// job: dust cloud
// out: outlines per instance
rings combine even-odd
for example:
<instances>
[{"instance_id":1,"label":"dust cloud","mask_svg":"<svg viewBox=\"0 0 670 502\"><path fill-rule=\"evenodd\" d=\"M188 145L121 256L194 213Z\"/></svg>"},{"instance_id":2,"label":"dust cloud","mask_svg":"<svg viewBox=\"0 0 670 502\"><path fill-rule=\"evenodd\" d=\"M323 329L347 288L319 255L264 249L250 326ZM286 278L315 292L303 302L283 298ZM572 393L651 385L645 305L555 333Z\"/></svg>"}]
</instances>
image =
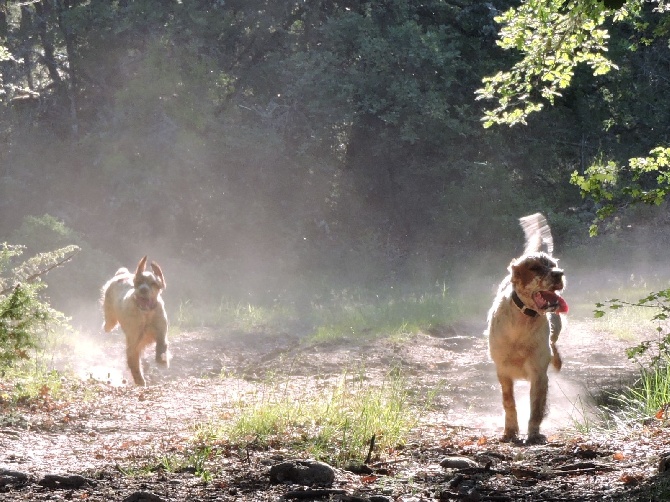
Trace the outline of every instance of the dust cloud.
<instances>
[{"instance_id":1,"label":"dust cloud","mask_svg":"<svg viewBox=\"0 0 670 502\"><path fill-rule=\"evenodd\" d=\"M555 253L566 272L567 286L564 295L571 309L558 344L564 363L561 373L550 371L549 407L542 431L548 434L589 422L596 417L594 402L603 391L624 386L634 378L637 369L625 358L625 349L650 333L643 328L627 337L610 332L608 325L596 323L592 315L595 303L612 297L636 299L651 291L669 286L670 267L665 261L666 237L653 230L632 231L626 239L613 240L607 235L576 245L557 245ZM337 289L332 283L321 290L306 288L300 277L289 280L285 270L278 269L272 278L271 266L253 267L259 255L250 254L238 269L215 261L198 263L164 249L152 256L163 268L168 286L164 296L171 324L170 336L173 365L168 371L158 371L152 360L152 347L144 354L149 382L154 385L207 373L200 365L208 365L210 376L222 371L236 371L234 351L226 340L242 343L246 368L257 364L260 371L274 358L271 347L255 342L256 331L275 331L276 338L289 337L294 340L309 334L309 320L297 332L287 332L285 327L255 326L250 331L206 325L225 296L240 298L243 304L254 305L271 300L275 306L283 302L299 316L296 300L309 309L317 298L323 302L324 295ZM454 334L434 336L423 333L414 341L397 349L413 375L429 387L447 381L437 398L435 410L427 413L425 419L470 429L480 434L495 435L502 431L503 417L499 387L483 335L487 311L514 252L507 251L496 256L472 257L467 264L437 272L424 260L414 260L412 281L385 282L385 290L416 292L422 281L429 290L442 283L446 288L445 302L458 305ZM110 333L101 332L102 316L97 290L92 299L70 303L69 315L74 328L53 356L53 367L71 371L84 380L92 379L114 386L133 384L125 364L124 336L119 328ZM529 414L528 383L518 382L515 388L522 433ZM198 337L198 329L220 330L221 344L204 347ZM183 326L184 312L209 313L199 328ZM120 266L134 267L134 259L126 262L107 263L98 287ZM372 354L367 364L375 365L374 356L384 359L384 341L375 349L365 348ZM315 359L323 358L326 367L329 353L309 355ZM329 370L340 373L344 368L333 362ZM421 355L417 347L422 344L429 348ZM451 327L441 327L449 334ZM517 253L523 244L521 236Z\"/></svg>"}]
</instances>

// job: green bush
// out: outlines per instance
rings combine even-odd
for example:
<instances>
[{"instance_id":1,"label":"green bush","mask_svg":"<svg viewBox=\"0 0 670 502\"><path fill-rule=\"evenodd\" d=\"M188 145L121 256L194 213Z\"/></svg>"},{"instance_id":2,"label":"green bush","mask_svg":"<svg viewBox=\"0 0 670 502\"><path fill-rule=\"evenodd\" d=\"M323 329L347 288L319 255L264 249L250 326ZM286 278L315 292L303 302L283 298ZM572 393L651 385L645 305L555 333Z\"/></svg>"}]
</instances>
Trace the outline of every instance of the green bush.
<instances>
[{"instance_id":1,"label":"green bush","mask_svg":"<svg viewBox=\"0 0 670 502\"><path fill-rule=\"evenodd\" d=\"M18 260L23 253L24 247L3 243L0 247L0 373L29 357L29 351L38 347L46 334L55 327L65 322L64 316L50 307L50 305L39 297L39 292L46 286L40 281L42 276L52 269L69 260L79 249L75 246L69 246L47 253L41 253L25 261Z\"/></svg>"},{"instance_id":2,"label":"green bush","mask_svg":"<svg viewBox=\"0 0 670 502\"><path fill-rule=\"evenodd\" d=\"M45 327L49 319L49 311L36 297L37 287L18 284L6 297L0 297L0 370L13 365L19 360L28 358L28 350L36 347L35 331Z\"/></svg>"}]
</instances>

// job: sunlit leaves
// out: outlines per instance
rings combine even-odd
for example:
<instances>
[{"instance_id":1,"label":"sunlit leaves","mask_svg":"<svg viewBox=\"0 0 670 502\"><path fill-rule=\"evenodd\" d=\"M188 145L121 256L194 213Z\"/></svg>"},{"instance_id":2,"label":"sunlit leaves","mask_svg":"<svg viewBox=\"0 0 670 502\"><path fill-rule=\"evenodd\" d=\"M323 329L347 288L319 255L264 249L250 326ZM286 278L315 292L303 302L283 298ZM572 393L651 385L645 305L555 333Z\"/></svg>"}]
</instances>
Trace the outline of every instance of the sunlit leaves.
<instances>
[{"instance_id":1,"label":"sunlit leaves","mask_svg":"<svg viewBox=\"0 0 670 502\"><path fill-rule=\"evenodd\" d=\"M585 173L581 175L575 171L571 177L571 183L579 187L584 197L589 197L602 205L597 212L598 219L603 219L614 213L618 204L631 202L653 205L660 205L666 198L670 190L670 147L658 147L651 150L649 156L630 159L627 167L617 165L612 160L605 163L599 161L586 169Z\"/></svg>"},{"instance_id":2,"label":"sunlit leaves","mask_svg":"<svg viewBox=\"0 0 670 502\"><path fill-rule=\"evenodd\" d=\"M485 99L497 102L493 109L486 111L483 120L485 128L495 124L513 125L519 123L524 124L529 114L542 109L544 103L554 104L555 98L572 83L575 68L582 63L588 65L595 76L605 74L616 67L606 56L609 35L603 24L610 13L601 3L584 1L565 10L563 1L527 0L518 7L509 10L495 20L501 24L499 44L503 49L520 51L521 58L509 72L501 72L483 79L484 87L477 91L478 99Z\"/></svg>"}]
</instances>

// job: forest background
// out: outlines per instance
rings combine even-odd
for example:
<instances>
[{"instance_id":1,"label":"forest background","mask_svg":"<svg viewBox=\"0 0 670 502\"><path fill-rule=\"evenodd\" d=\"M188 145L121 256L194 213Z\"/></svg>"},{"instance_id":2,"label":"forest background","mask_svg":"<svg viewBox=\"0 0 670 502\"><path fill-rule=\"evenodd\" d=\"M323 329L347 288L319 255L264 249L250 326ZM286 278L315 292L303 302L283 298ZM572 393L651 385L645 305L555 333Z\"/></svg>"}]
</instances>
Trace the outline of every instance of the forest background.
<instances>
[{"instance_id":1,"label":"forest background","mask_svg":"<svg viewBox=\"0 0 670 502\"><path fill-rule=\"evenodd\" d=\"M463 290L465 281L477 277L476 304L488 304L510 258L521 253L523 237L517 218L540 210L548 216L559 253L588 268L613 267L625 261L663 257L668 243L668 209L637 206L622 211L591 238L588 230L600 206L569 180L594 165L621 164L669 141L670 58L667 17L653 13L654 4L644 4L637 18L609 25L609 57L618 69L596 77L588 67L578 67L571 85L543 113L530 115L525 126L483 128L486 101L475 99L483 78L518 61L518 54L496 45L499 26L494 19L517 2L376 0L372 1L77 0L20 2L1 0L0 5L0 143L0 241L26 245L31 254L76 243L82 250L69 267L48 274L50 303L71 316L84 308L94 318L90 303L98 298L100 287L120 265L132 267L145 253L161 264L167 276L170 315L190 304L227 301L287 307L299 312L353 290L372 295L422 290Z\"/></svg>"}]
</instances>

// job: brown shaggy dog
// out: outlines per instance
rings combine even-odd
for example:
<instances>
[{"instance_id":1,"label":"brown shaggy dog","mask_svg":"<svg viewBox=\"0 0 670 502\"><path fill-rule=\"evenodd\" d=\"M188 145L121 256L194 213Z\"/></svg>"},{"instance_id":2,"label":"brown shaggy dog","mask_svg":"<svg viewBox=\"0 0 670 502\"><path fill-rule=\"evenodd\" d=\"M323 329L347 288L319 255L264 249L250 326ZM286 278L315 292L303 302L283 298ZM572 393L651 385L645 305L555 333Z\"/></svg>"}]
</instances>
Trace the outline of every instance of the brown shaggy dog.
<instances>
[{"instance_id":1,"label":"brown shaggy dog","mask_svg":"<svg viewBox=\"0 0 670 502\"><path fill-rule=\"evenodd\" d=\"M151 262L152 272L145 271L147 257L145 255L140 261L134 274L130 273L128 269L122 268L103 286L104 331L109 332L119 323L126 337L127 363L136 384L142 386L146 385L142 370L140 359L144 349L151 343L156 342L156 362L164 366L169 366L169 359L167 335L168 323L161 292L167 286L161 269L157 263Z\"/></svg>"},{"instance_id":2,"label":"brown shaggy dog","mask_svg":"<svg viewBox=\"0 0 670 502\"><path fill-rule=\"evenodd\" d=\"M510 263L508 276L501 283L497 295L488 315L488 327L486 332L489 340L490 355L495 364L498 378L502 388L503 405L505 413L504 441L516 441L519 431L514 392L514 380L526 380L530 382L530 416L528 427L527 444L540 443L547 440L540 432L540 426L545 414L548 386L547 370L550 362L558 372L562 364L556 346L562 323L559 313L567 313L569 307L559 293L565 286L564 271L558 267L557 260L552 258L553 244L549 227L544 217L538 213L520 219L526 235L526 248L524 254ZM543 244L547 246L547 252L540 252Z\"/></svg>"}]
</instances>

